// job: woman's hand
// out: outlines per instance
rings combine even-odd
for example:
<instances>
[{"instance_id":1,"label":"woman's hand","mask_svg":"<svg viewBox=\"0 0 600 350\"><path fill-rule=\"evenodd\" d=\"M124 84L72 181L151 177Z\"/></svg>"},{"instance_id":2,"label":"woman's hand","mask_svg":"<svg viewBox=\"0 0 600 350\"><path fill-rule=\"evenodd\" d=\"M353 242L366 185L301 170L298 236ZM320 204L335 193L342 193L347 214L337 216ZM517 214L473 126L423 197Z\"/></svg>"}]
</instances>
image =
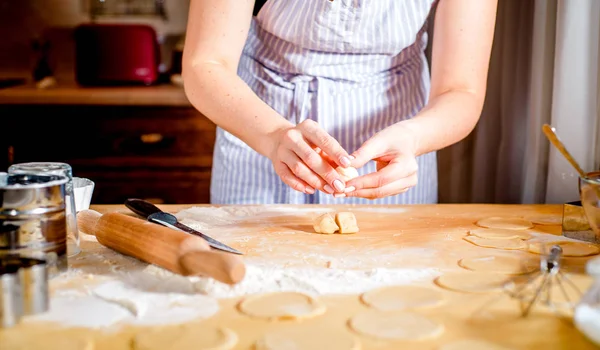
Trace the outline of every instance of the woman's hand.
<instances>
[{"instance_id":1,"label":"woman's hand","mask_svg":"<svg viewBox=\"0 0 600 350\"><path fill-rule=\"evenodd\" d=\"M315 121L307 119L295 126L283 129L273 134L273 149L269 156L276 172L286 184L298 191L313 195L317 189L330 194L335 192L342 193L346 186L339 173L334 168L338 166L348 167L351 162L349 155L336 140L318 125Z\"/></svg>"},{"instance_id":2,"label":"woman's hand","mask_svg":"<svg viewBox=\"0 0 600 350\"><path fill-rule=\"evenodd\" d=\"M361 197L371 199L382 198L406 192L417 184L417 173L418 167L416 159L417 141L415 134L409 127L400 122L381 131L368 140L357 150L351 155L355 158L350 165L358 169L371 160L376 161L377 171L351 180L347 183L347 187L355 187L354 191L344 193L348 197Z\"/></svg>"}]
</instances>

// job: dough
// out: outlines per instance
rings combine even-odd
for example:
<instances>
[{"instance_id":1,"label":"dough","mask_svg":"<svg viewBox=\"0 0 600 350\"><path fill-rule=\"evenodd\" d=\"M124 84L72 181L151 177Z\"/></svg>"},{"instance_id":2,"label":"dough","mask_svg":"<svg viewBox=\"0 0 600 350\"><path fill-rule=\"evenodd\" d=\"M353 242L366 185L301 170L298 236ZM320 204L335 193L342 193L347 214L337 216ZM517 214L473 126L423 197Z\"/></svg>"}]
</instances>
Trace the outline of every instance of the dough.
<instances>
[{"instance_id":1,"label":"dough","mask_svg":"<svg viewBox=\"0 0 600 350\"><path fill-rule=\"evenodd\" d=\"M357 339L347 331L336 330L325 327L320 327L314 326L309 329L294 327L270 331L263 335L255 344L255 350L314 350L318 349L335 350L359 350L361 347Z\"/></svg>"},{"instance_id":2,"label":"dough","mask_svg":"<svg viewBox=\"0 0 600 350\"><path fill-rule=\"evenodd\" d=\"M322 314L326 311L326 307L321 302L306 294L295 292L274 292L252 296L241 301L238 305L238 309L243 313L248 316L256 318L261 318L269 320L278 320L311 318Z\"/></svg>"},{"instance_id":3,"label":"dough","mask_svg":"<svg viewBox=\"0 0 600 350\"><path fill-rule=\"evenodd\" d=\"M529 216L525 218L535 224L542 225L562 225L562 215L558 214L554 215L545 215Z\"/></svg>"},{"instance_id":4,"label":"dough","mask_svg":"<svg viewBox=\"0 0 600 350\"><path fill-rule=\"evenodd\" d=\"M589 243L582 242L562 241L555 241L553 242L538 242L529 244L529 252L537 254L548 254L552 246L558 244L562 249L562 256L574 257L578 257L595 255L600 253L600 247L596 245Z\"/></svg>"},{"instance_id":5,"label":"dough","mask_svg":"<svg viewBox=\"0 0 600 350\"><path fill-rule=\"evenodd\" d=\"M481 227L488 228L506 229L517 230L523 230L535 227L532 222L528 220L520 218L512 217L488 217L480 220L476 222L476 225Z\"/></svg>"},{"instance_id":6,"label":"dough","mask_svg":"<svg viewBox=\"0 0 600 350\"><path fill-rule=\"evenodd\" d=\"M76 335L59 332L58 333L38 334L32 337L19 337L18 340L8 340L1 338L0 345L1 343L0 349L5 350L29 350L33 349L54 350L95 350L95 345L93 340L84 337L80 337Z\"/></svg>"},{"instance_id":7,"label":"dough","mask_svg":"<svg viewBox=\"0 0 600 350\"><path fill-rule=\"evenodd\" d=\"M482 238L474 236L467 236L463 238L466 241L478 246L489 248L503 249L508 250L513 250L526 249L529 245L522 240L517 238L513 239L490 239Z\"/></svg>"},{"instance_id":8,"label":"dough","mask_svg":"<svg viewBox=\"0 0 600 350\"><path fill-rule=\"evenodd\" d=\"M503 290L505 285L513 285L510 276L481 272L451 272L437 277L434 282L439 286L446 289L460 292L479 293L498 291Z\"/></svg>"},{"instance_id":9,"label":"dough","mask_svg":"<svg viewBox=\"0 0 600 350\"><path fill-rule=\"evenodd\" d=\"M234 348L238 342L238 338L235 332L229 329L203 325L194 327L188 326L159 328L141 332L136 335L133 340L133 350L167 350L171 349L192 350L229 350Z\"/></svg>"},{"instance_id":10,"label":"dough","mask_svg":"<svg viewBox=\"0 0 600 350\"><path fill-rule=\"evenodd\" d=\"M471 230L470 229L469 234L478 237L488 239L519 239L526 240L532 238L531 234L527 232L515 230L504 229L484 228L477 229Z\"/></svg>"},{"instance_id":11,"label":"dough","mask_svg":"<svg viewBox=\"0 0 600 350\"><path fill-rule=\"evenodd\" d=\"M418 340L437 337L444 333L445 326L424 316L415 313L402 311L398 312L385 312L377 310L368 310L357 314L350 319L349 324L352 330L360 334L380 339L395 340Z\"/></svg>"},{"instance_id":12,"label":"dough","mask_svg":"<svg viewBox=\"0 0 600 350\"><path fill-rule=\"evenodd\" d=\"M352 212L338 212L335 218L336 222L339 227L339 233L343 234L350 233L355 233L359 232L359 230L355 216Z\"/></svg>"},{"instance_id":13,"label":"dough","mask_svg":"<svg viewBox=\"0 0 600 350\"><path fill-rule=\"evenodd\" d=\"M316 233L320 233L329 234L334 233L339 230L339 228L334 218L331 214L327 213L316 218L313 226Z\"/></svg>"},{"instance_id":14,"label":"dough","mask_svg":"<svg viewBox=\"0 0 600 350\"><path fill-rule=\"evenodd\" d=\"M488 256L482 256L459 259L458 265L466 269L474 271L483 272L509 274L525 274L536 270L540 268L540 263L538 260L524 259L519 259L515 257L487 255Z\"/></svg>"},{"instance_id":15,"label":"dough","mask_svg":"<svg viewBox=\"0 0 600 350\"><path fill-rule=\"evenodd\" d=\"M336 170L340 175L343 181L346 182L350 181L350 180L359 176L359 174L356 168L353 167L349 167L345 168L340 166L336 168Z\"/></svg>"},{"instance_id":16,"label":"dough","mask_svg":"<svg viewBox=\"0 0 600 350\"><path fill-rule=\"evenodd\" d=\"M441 346L437 350L509 350L511 349L494 343L483 340L471 339L465 339L452 342Z\"/></svg>"},{"instance_id":17,"label":"dough","mask_svg":"<svg viewBox=\"0 0 600 350\"><path fill-rule=\"evenodd\" d=\"M434 289L426 287L406 285L397 285L395 286L387 286L379 288L366 292L361 295L361 301L366 304L376 309L383 311L394 311L412 308L421 308L438 306L444 302L443 295L438 291Z\"/></svg>"}]
</instances>

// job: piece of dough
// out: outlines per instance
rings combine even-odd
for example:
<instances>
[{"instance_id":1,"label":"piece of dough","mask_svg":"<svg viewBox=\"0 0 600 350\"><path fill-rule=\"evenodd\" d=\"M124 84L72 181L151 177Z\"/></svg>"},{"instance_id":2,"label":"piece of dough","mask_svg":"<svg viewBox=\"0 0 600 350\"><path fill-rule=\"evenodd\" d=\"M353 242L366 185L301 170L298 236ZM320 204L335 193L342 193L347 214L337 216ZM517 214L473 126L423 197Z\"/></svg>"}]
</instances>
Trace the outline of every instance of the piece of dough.
<instances>
[{"instance_id":1,"label":"piece of dough","mask_svg":"<svg viewBox=\"0 0 600 350\"><path fill-rule=\"evenodd\" d=\"M349 325L351 329L360 334L380 339L395 340L418 340L432 338L439 336L443 333L445 328L443 324L434 321L424 316L415 313L402 311L398 312L385 312L377 310L369 310L358 313L349 320Z\"/></svg>"},{"instance_id":2,"label":"piece of dough","mask_svg":"<svg viewBox=\"0 0 600 350\"><path fill-rule=\"evenodd\" d=\"M359 176L359 174L356 168L353 167L349 167L345 168L340 166L336 168L336 170L340 175L343 181L346 182L350 181L350 180Z\"/></svg>"},{"instance_id":3,"label":"piece of dough","mask_svg":"<svg viewBox=\"0 0 600 350\"><path fill-rule=\"evenodd\" d=\"M241 301L238 305L238 309L243 313L248 316L256 318L261 318L269 320L278 320L311 318L323 314L326 310L326 306L316 299L306 294L295 292L273 292L251 296Z\"/></svg>"},{"instance_id":4,"label":"piece of dough","mask_svg":"<svg viewBox=\"0 0 600 350\"><path fill-rule=\"evenodd\" d=\"M255 345L255 350L314 350L318 349L335 350L359 350L361 347L359 341L349 332L336 329L330 329L326 327L311 327L310 329L294 327L269 331L258 340Z\"/></svg>"},{"instance_id":5,"label":"piece of dough","mask_svg":"<svg viewBox=\"0 0 600 350\"><path fill-rule=\"evenodd\" d=\"M532 260L527 258L523 259L519 259L515 257L487 255L486 256L482 256L459 259L458 265L466 269L473 271L508 274L512 275L525 274L539 269L540 265L539 260Z\"/></svg>"},{"instance_id":6,"label":"piece of dough","mask_svg":"<svg viewBox=\"0 0 600 350\"><path fill-rule=\"evenodd\" d=\"M562 215L558 214L556 215L540 215L530 216L526 217L526 220L528 220L535 224L542 225L549 225L547 226L556 225L562 225Z\"/></svg>"},{"instance_id":7,"label":"piece of dough","mask_svg":"<svg viewBox=\"0 0 600 350\"><path fill-rule=\"evenodd\" d=\"M512 217L490 217L484 218L476 222L476 225L481 227L488 228L506 229L517 230L523 230L533 228L534 224L530 221L522 218Z\"/></svg>"},{"instance_id":8,"label":"piece of dough","mask_svg":"<svg viewBox=\"0 0 600 350\"><path fill-rule=\"evenodd\" d=\"M501 249L508 250L514 250L527 249L528 244L518 238L514 239L490 239L482 238L474 236L467 236L462 239L473 244L481 247Z\"/></svg>"},{"instance_id":9,"label":"piece of dough","mask_svg":"<svg viewBox=\"0 0 600 350\"><path fill-rule=\"evenodd\" d=\"M510 348L493 343L484 340L470 339L464 339L445 344L438 348L438 350L510 350Z\"/></svg>"},{"instance_id":10,"label":"piece of dough","mask_svg":"<svg viewBox=\"0 0 600 350\"><path fill-rule=\"evenodd\" d=\"M351 212L340 212L335 215L335 220L339 228L339 234L355 233L359 232L357 221L355 215Z\"/></svg>"},{"instance_id":11,"label":"piece of dough","mask_svg":"<svg viewBox=\"0 0 600 350\"><path fill-rule=\"evenodd\" d=\"M5 350L29 350L33 349L56 350L95 350L96 348L93 339L83 338L76 335L59 332L60 333L38 335L34 337L19 337L19 340L13 343L11 340L7 341L3 339L0 342L0 349Z\"/></svg>"},{"instance_id":12,"label":"piece of dough","mask_svg":"<svg viewBox=\"0 0 600 350\"><path fill-rule=\"evenodd\" d=\"M503 229L485 228L481 228L479 229L474 229L469 231L469 234L475 236L482 238L489 239L518 239L527 240L533 237L531 234L527 232L516 230Z\"/></svg>"},{"instance_id":13,"label":"piece of dough","mask_svg":"<svg viewBox=\"0 0 600 350\"><path fill-rule=\"evenodd\" d=\"M189 326L159 328L141 332L136 335L133 340L133 350L167 350L171 349L192 350L229 350L234 348L238 342L238 338L235 332L227 328L214 327L205 325L193 327Z\"/></svg>"},{"instance_id":14,"label":"piece of dough","mask_svg":"<svg viewBox=\"0 0 600 350\"><path fill-rule=\"evenodd\" d=\"M555 241L553 242L537 242L529 244L529 252L537 254L548 254L552 246L558 244L562 249L562 256L573 257L580 257L587 256L596 255L600 253L600 248L598 245L594 245L590 243L579 242L565 241Z\"/></svg>"},{"instance_id":15,"label":"piece of dough","mask_svg":"<svg viewBox=\"0 0 600 350\"><path fill-rule=\"evenodd\" d=\"M443 295L438 291L432 288L419 286L403 285L381 287L366 292L361 295L361 301L369 306L382 311L395 311L416 308L424 308L437 306L444 303Z\"/></svg>"},{"instance_id":16,"label":"piece of dough","mask_svg":"<svg viewBox=\"0 0 600 350\"><path fill-rule=\"evenodd\" d=\"M330 234L335 232L339 230L339 228L335 220L334 216L328 213L326 213L316 218L314 222L313 227L316 233Z\"/></svg>"},{"instance_id":17,"label":"piece of dough","mask_svg":"<svg viewBox=\"0 0 600 350\"><path fill-rule=\"evenodd\" d=\"M437 285L443 288L455 291L474 293L481 293L498 291L503 290L505 285L512 286L513 284L510 277L505 275L480 272L452 272L441 275L434 280Z\"/></svg>"}]
</instances>

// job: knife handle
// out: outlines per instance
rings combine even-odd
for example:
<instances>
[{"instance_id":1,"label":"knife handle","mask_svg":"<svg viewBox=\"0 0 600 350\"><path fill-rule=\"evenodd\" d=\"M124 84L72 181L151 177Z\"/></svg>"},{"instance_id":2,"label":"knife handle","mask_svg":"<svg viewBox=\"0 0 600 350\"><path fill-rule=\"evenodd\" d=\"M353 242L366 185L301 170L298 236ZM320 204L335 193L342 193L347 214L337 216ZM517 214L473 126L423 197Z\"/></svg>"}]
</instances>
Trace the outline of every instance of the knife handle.
<instances>
[{"instance_id":1,"label":"knife handle","mask_svg":"<svg viewBox=\"0 0 600 350\"><path fill-rule=\"evenodd\" d=\"M207 276L227 284L235 284L242 280L245 275L245 266L241 258L235 255L210 249L209 245L202 238L117 212L102 214L92 210L82 210L77 215L79 230L85 233L95 235L99 243L122 254L134 257L147 263L156 265L178 274L186 276Z\"/></svg>"}]
</instances>

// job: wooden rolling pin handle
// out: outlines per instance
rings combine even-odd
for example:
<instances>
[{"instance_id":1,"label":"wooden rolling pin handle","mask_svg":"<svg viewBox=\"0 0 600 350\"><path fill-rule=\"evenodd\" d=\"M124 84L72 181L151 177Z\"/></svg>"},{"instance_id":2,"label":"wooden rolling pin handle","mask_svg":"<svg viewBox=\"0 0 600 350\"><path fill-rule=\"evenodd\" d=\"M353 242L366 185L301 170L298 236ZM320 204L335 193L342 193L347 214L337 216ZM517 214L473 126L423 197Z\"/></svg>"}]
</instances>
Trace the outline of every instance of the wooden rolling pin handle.
<instances>
[{"instance_id":1,"label":"wooden rolling pin handle","mask_svg":"<svg viewBox=\"0 0 600 350\"><path fill-rule=\"evenodd\" d=\"M212 250L206 241L199 237L123 214L116 212L108 213L103 215L92 210L82 210L77 215L79 230L85 233L95 235L99 243L121 253L161 267L175 273L187 276L208 276L227 284L235 284L242 280L245 274L245 266L241 258L228 253Z\"/></svg>"}]
</instances>

